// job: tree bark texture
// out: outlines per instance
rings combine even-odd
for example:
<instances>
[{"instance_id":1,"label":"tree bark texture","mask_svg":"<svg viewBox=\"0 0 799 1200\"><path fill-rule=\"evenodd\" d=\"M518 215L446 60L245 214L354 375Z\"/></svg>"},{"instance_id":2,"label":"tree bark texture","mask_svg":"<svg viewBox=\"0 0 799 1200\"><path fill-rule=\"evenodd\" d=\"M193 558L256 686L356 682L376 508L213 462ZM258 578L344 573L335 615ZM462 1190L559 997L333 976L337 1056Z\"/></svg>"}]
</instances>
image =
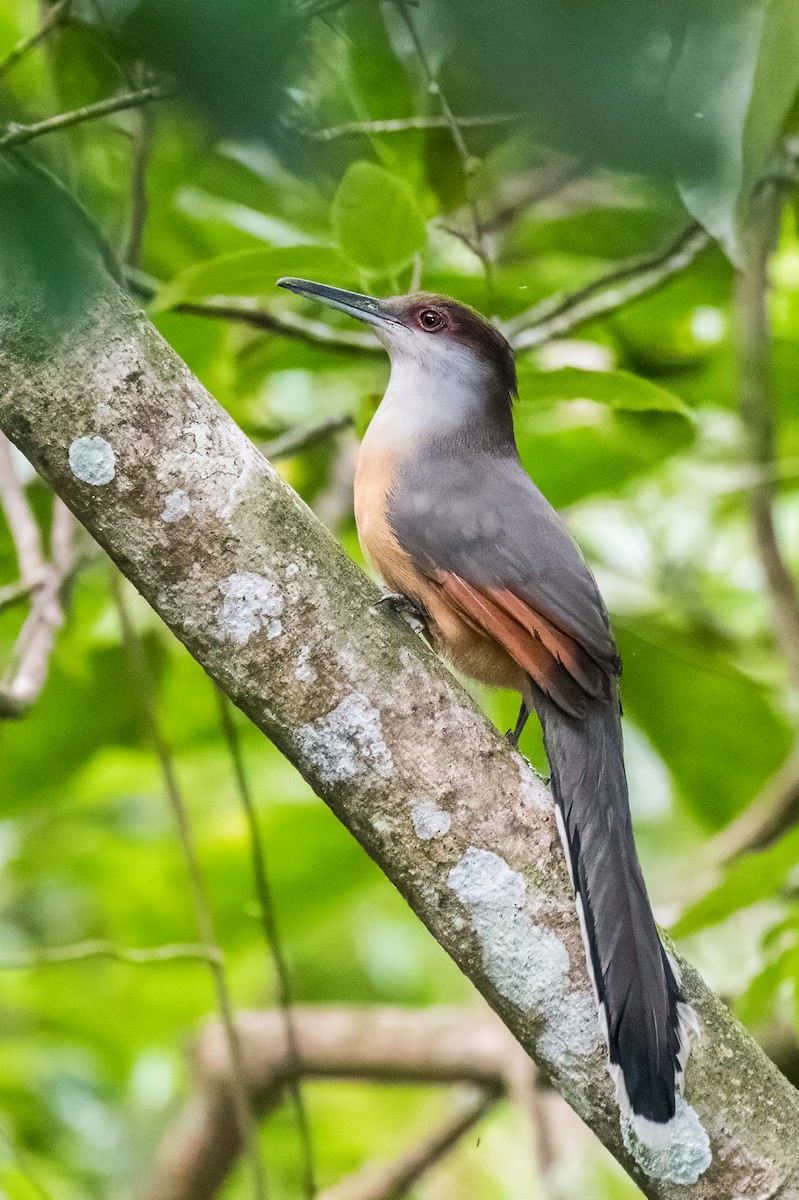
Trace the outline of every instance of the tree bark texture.
<instances>
[{"instance_id":1,"label":"tree bark texture","mask_svg":"<svg viewBox=\"0 0 799 1200\"><path fill-rule=\"evenodd\" d=\"M683 964L685 990L699 1017L702 1035L689 1060L679 1142L656 1153L636 1143L616 1107L549 791L488 723L444 666L401 620L377 606L378 592L123 293L107 283L68 330L55 337L30 309L4 312L0 332L0 425L223 690L273 740L370 854L575 1110L651 1198L799 1197L799 1096L690 967Z\"/></svg>"}]
</instances>

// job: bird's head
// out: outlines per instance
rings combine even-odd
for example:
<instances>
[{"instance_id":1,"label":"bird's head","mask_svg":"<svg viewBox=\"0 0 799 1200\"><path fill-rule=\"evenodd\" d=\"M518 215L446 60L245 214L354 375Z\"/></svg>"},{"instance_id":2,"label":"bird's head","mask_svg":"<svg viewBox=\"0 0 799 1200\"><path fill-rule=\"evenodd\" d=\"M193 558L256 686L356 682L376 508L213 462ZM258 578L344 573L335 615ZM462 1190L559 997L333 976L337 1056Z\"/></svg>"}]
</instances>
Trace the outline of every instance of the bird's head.
<instances>
[{"instance_id":1,"label":"bird's head","mask_svg":"<svg viewBox=\"0 0 799 1200\"><path fill-rule=\"evenodd\" d=\"M509 404L516 392L516 374L512 349L503 335L476 311L446 296L425 292L380 299L301 279L281 278L277 285L342 311L371 327L388 352L394 369L404 372L411 370L433 380L443 378L454 384L460 380L464 388L481 388L503 397Z\"/></svg>"}]
</instances>

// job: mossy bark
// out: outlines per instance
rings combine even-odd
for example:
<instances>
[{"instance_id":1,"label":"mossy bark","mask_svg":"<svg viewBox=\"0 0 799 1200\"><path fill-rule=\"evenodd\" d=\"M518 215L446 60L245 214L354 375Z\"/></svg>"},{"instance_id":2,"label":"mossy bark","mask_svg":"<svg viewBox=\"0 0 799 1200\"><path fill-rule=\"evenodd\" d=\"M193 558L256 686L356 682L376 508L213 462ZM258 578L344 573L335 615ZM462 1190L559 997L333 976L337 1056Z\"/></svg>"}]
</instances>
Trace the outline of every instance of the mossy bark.
<instances>
[{"instance_id":1,"label":"mossy bark","mask_svg":"<svg viewBox=\"0 0 799 1200\"><path fill-rule=\"evenodd\" d=\"M687 1066L687 1096L693 1115L684 1143L653 1157L626 1146L597 1028L580 935L548 791L483 717L446 669L404 623L376 604L378 592L122 292L107 285L69 331L48 335L30 311L0 324L0 428L14 441L222 689L276 743L361 843L558 1088L649 1197L799 1197L799 1096L693 971L684 967L685 990L699 1017L702 1033Z\"/></svg>"}]
</instances>

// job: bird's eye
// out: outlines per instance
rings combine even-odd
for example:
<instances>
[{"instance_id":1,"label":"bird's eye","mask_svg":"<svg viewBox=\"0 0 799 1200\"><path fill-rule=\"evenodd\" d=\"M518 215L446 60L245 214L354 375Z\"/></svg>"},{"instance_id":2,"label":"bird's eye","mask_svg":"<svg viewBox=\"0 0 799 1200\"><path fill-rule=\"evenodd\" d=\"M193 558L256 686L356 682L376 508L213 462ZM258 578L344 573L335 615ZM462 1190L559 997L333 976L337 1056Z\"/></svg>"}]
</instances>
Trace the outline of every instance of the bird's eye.
<instances>
[{"instance_id":1,"label":"bird's eye","mask_svg":"<svg viewBox=\"0 0 799 1200\"><path fill-rule=\"evenodd\" d=\"M441 313L434 309L425 309L419 314L418 319L419 324L425 331L433 331L441 328L445 323L444 319Z\"/></svg>"}]
</instances>

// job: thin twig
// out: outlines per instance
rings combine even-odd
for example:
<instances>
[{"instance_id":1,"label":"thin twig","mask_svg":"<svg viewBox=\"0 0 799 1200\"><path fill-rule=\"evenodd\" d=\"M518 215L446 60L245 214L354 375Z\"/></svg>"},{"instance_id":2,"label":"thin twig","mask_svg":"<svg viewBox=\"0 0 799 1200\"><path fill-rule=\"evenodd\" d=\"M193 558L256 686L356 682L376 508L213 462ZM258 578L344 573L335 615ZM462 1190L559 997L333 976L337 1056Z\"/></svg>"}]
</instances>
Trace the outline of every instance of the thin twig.
<instances>
[{"instance_id":1,"label":"thin twig","mask_svg":"<svg viewBox=\"0 0 799 1200\"><path fill-rule=\"evenodd\" d=\"M742 239L743 265L736 278L735 298L738 332L740 411L743 429L748 442L750 460L762 473L750 492L750 511L756 545L771 603L776 637L789 668L794 688L799 689L799 589L782 553L776 526L775 509L777 490L774 480L774 466L777 460L776 436L771 377L772 340L768 302L769 288L768 265L778 234L781 209L780 188L768 181L758 190Z\"/></svg>"},{"instance_id":2,"label":"thin twig","mask_svg":"<svg viewBox=\"0 0 799 1200\"><path fill-rule=\"evenodd\" d=\"M132 268L137 267L141 256L142 243L148 214L147 171L152 144L154 127L154 112L149 106L145 106L140 110L138 123L133 142L131 165L130 212L127 239L122 261Z\"/></svg>"},{"instance_id":3,"label":"thin twig","mask_svg":"<svg viewBox=\"0 0 799 1200\"><path fill-rule=\"evenodd\" d=\"M184 302L176 305L173 311L181 313L231 321L248 325L254 328L275 333L288 338L324 347L331 350L353 351L375 355L382 354L381 346L371 334L336 329L322 321L302 317L288 311L279 316L265 310L240 304L223 304L211 302Z\"/></svg>"},{"instance_id":4,"label":"thin twig","mask_svg":"<svg viewBox=\"0 0 799 1200\"><path fill-rule=\"evenodd\" d=\"M215 688L224 736L228 747L238 791L248 828L253 876L265 941L273 964L277 981L277 999L284 1021L289 1064L292 1070L288 1086L292 1096L303 1157L303 1181L306 1200L313 1200L316 1194L314 1152L311 1126L300 1083L302 1069L297 1036L292 1013L292 988L289 970L283 950L267 868L266 852L244 763L240 739L231 711L230 703L219 688Z\"/></svg>"},{"instance_id":5,"label":"thin twig","mask_svg":"<svg viewBox=\"0 0 799 1200\"><path fill-rule=\"evenodd\" d=\"M342 414L324 420L313 426L299 429L290 429L259 448L265 457L273 461L292 457L352 426L354 418L349 414Z\"/></svg>"},{"instance_id":6,"label":"thin twig","mask_svg":"<svg viewBox=\"0 0 799 1200\"><path fill-rule=\"evenodd\" d=\"M422 130L451 129L451 120L445 115L438 116L432 115L367 121L351 121L334 126L306 132L306 136L315 141L327 142L351 136L388 134ZM463 116L457 117L457 125L461 128L490 127L517 122L520 118L519 114L508 113Z\"/></svg>"},{"instance_id":7,"label":"thin twig","mask_svg":"<svg viewBox=\"0 0 799 1200\"><path fill-rule=\"evenodd\" d=\"M520 190L518 180L513 190L520 193L512 200L508 199L490 216L483 218L483 228L486 233L501 232L522 213L530 210L559 194L586 172L586 165L583 160L569 157L554 159L526 176L527 186Z\"/></svg>"},{"instance_id":8,"label":"thin twig","mask_svg":"<svg viewBox=\"0 0 799 1200\"><path fill-rule=\"evenodd\" d=\"M41 582L46 570L46 566L39 527L27 500L24 487L16 471L11 445L7 438L0 432L0 505L7 521L16 552L21 582L25 585L33 586Z\"/></svg>"},{"instance_id":9,"label":"thin twig","mask_svg":"<svg viewBox=\"0 0 799 1200\"><path fill-rule=\"evenodd\" d=\"M774 844L780 837L799 822L799 748L795 748L773 777L767 782L759 794L735 820L710 841L703 851L703 860L717 866Z\"/></svg>"},{"instance_id":10,"label":"thin twig","mask_svg":"<svg viewBox=\"0 0 799 1200\"><path fill-rule=\"evenodd\" d=\"M140 107L151 102L171 98L174 94L174 90L155 85L133 92L127 93L88 105L78 109L49 118L31 125L11 125L0 139L0 150L18 146L41 136L119 112Z\"/></svg>"},{"instance_id":11,"label":"thin twig","mask_svg":"<svg viewBox=\"0 0 799 1200\"><path fill-rule=\"evenodd\" d=\"M52 31L67 21L73 0L60 0L52 8L38 30L26 38L21 39L17 44L0 64L0 80L4 77L22 58L49 36Z\"/></svg>"},{"instance_id":12,"label":"thin twig","mask_svg":"<svg viewBox=\"0 0 799 1200\"><path fill-rule=\"evenodd\" d=\"M144 948L131 948L119 946L109 941L96 939L69 945L38 950L19 959L0 960L0 970L5 971L31 969L46 966L73 963L95 958L108 958L124 963L139 965L191 960L205 962L223 962L218 952L196 944L169 944Z\"/></svg>"},{"instance_id":13,"label":"thin twig","mask_svg":"<svg viewBox=\"0 0 799 1200\"><path fill-rule=\"evenodd\" d=\"M408 0L392 0L396 7L407 29L426 80L430 94L436 98L462 163L467 201L471 215L473 231L473 249L483 266L489 291L493 283L493 268L485 237L478 206L474 193L474 178L479 162L470 152L463 135L460 118L456 117L437 79L410 11Z\"/></svg>"},{"instance_id":14,"label":"thin twig","mask_svg":"<svg viewBox=\"0 0 799 1200\"><path fill-rule=\"evenodd\" d=\"M483 1119L499 1099L499 1092L486 1089L469 1089L463 1091L454 1102L450 1114L441 1125L415 1147L386 1167L379 1168L369 1167L320 1194L319 1200L398 1200L407 1195L411 1188L454 1147L461 1137Z\"/></svg>"},{"instance_id":15,"label":"thin twig","mask_svg":"<svg viewBox=\"0 0 799 1200\"><path fill-rule=\"evenodd\" d=\"M241 1140L250 1164L255 1200L266 1200L265 1178L255 1133L255 1121L246 1082L246 1069L221 951L218 943L210 901L195 844L188 813L176 775L171 749L163 735L158 714L154 684L143 646L134 630L119 577L114 573L114 589L124 642L131 668L135 675L135 694L159 761L167 795L177 828L189 879L195 916L201 942L208 954L208 965L212 975L220 1017L224 1028L233 1067L230 1078L230 1090Z\"/></svg>"},{"instance_id":16,"label":"thin twig","mask_svg":"<svg viewBox=\"0 0 799 1200\"><path fill-rule=\"evenodd\" d=\"M183 314L230 321L329 349L378 355L383 353L378 341L369 333L336 329L324 322L302 317L290 311L279 315L256 307L243 299L235 303L201 302L181 302L174 306L173 311ZM126 284L131 292L145 301L153 298L162 286L160 281L132 266L126 264L123 269Z\"/></svg>"},{"instance_id":17,"label":"thin twig","mask_svg":"<svg viewBox=\"0 0 799 1200\"><path fill-rule=\"evenodd\" d=\"M617 268L573 293L548 298L504 325L506 335L516 350L530 349L570 332L578 326L607 315L635 299L658 288L687 267L712 242L710 237L697 223L690 223L665 250L651 257L638 258Z\"/></svg>"},{"instance_id":18,"label":"thin twig","mask_svg":"<svg viewBox=\"0 0 799 1200\"><path fill-rule=\"evenodd\" d=\"M30 598L39 585L17 581L16 583L0 588L0 614L23 603Z\"/></svg>"},{"instance_id":19,"label":"thin twig","mask_svg":"<svg viewBox=\"0 0 799 1200\"><path fill-rule=\"evenodd\" d=\"M73 567L71 514L59 497L54 499L49 563L45 558L40 531L14 466L10 443L0 434L0 505L8 523L15 546L20 572L20 581L5 592L13 603L26 594L32 596L32 607L17 638L10 664L0 684L0 719L19 719L27 713L40 694L46 681L56 633L63 623L61 595Z\"/></svg>"}]
</instances>

